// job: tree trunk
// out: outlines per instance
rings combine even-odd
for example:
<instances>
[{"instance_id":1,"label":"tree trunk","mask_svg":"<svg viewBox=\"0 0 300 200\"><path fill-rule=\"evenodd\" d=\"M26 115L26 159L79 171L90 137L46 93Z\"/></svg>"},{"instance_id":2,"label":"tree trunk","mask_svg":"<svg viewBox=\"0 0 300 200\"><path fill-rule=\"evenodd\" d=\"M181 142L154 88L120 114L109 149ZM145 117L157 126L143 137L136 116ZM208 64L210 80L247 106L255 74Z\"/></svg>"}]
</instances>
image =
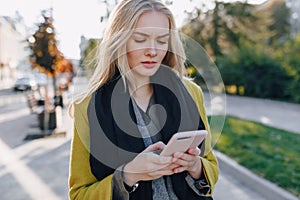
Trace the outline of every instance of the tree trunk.
<instances>
[{"instance_id":1,"label":"tree trunk","mask_svg":"<svg viewBox=\"0 0 300 200\"><path fill-rule=\"evenodd\" d=\"M47 83L45 87L45 96L44 111L44 115L42 119L43 121L43 126L44 126L43 130L43 134L46 135L48 133L49 125L49 108L50 104L48 90L48 80L49 80L47 76Z\"/></svg>"},{"instance_id":2,"label":"tree trunk","mask_svg":"<svg viewBox=\"0 0 300 200\"><path fill-rule=\"evenodd\" d=\"M56 77L57 76L53 75L53 91L55 93L53 93L55 97L56 93L57 86L56 81Z\"/></svg>"}]
</instances>

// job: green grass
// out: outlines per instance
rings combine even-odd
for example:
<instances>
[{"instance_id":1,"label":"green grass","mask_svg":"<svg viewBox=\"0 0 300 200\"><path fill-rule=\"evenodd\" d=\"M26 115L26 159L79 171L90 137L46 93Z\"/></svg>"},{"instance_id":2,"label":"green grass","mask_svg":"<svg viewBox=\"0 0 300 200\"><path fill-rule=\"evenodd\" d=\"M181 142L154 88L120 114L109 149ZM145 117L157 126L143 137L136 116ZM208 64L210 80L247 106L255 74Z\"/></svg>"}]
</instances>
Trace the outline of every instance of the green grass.
<instances>
[{"instance_id":1,"label":"green grass","mask_svg":"<svg viewBox=\"0 0 300 200\"><path fill-rule=\"evenodd\" d=\"M240 164L262 177L299 196L300 196L300 134L297 134L281 130L270 127L254 122L231 117L226 117L226 118L223 130L214 148L224 153L235 160Z\"/></svg>"}]
</instances>

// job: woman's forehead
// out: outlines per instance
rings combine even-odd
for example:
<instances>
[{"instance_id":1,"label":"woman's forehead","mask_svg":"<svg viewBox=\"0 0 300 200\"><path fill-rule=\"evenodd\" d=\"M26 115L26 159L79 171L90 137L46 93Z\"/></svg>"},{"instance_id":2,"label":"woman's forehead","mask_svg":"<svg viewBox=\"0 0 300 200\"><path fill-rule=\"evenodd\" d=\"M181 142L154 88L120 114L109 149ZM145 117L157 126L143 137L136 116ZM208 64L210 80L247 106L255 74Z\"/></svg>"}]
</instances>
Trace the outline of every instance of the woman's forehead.
<instances>
[{"instance_id":1,"label":"woman's forehead","mask_svg":"<svg viewBox=\"0 0 300 200\"><path fill-rule=\"evenodd\" d=\"M168 17L164 14L160 12L154 11L149 11L151 12L146 12L144 13L139 17L135 26L135 29L137 29L141 31L143 30L146 31L156 30L157 31L165 31L170 29L169 25L169 21Z\"/></svg>"}]
</instances>

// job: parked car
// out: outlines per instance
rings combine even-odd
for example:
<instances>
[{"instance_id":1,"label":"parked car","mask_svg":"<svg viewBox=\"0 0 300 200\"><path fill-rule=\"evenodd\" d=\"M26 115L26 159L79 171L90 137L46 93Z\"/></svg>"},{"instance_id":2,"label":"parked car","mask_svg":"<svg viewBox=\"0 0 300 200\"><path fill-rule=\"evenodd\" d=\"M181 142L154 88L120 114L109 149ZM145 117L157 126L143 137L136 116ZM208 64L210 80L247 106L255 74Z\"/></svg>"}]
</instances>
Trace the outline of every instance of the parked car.
<instances>
[{"instance_id":1,"label":"parked car","mask_svg":"<svg viewBox=\"0 0 300 200\"><path fill-rule=\"evenodd\" d=\"M17 91L35 90L39 87L38 86L35 80L29 77L21 77L17 79L14 85L14 90Z\"/></svg>"}]
</instances>

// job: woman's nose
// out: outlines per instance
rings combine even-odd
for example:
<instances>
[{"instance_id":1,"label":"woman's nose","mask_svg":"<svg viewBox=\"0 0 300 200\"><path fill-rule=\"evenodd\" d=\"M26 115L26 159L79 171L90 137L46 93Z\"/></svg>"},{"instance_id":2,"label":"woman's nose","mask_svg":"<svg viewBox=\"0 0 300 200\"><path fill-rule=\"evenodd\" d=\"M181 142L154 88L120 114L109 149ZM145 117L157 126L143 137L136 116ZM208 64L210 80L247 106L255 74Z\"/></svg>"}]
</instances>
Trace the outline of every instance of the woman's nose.
<instances>
[{"instance_id":1,"label":"woman's nose","mask_svg":"<svg viewBox=\"0 0 300 200\"><path fill-rule=\"evenodd\" d=\"M145 55L148 56L153 57L157 55L157 49L155 45L156 44L151 44L151 46L146 49Z\"/></svg>"}]
</instances>

